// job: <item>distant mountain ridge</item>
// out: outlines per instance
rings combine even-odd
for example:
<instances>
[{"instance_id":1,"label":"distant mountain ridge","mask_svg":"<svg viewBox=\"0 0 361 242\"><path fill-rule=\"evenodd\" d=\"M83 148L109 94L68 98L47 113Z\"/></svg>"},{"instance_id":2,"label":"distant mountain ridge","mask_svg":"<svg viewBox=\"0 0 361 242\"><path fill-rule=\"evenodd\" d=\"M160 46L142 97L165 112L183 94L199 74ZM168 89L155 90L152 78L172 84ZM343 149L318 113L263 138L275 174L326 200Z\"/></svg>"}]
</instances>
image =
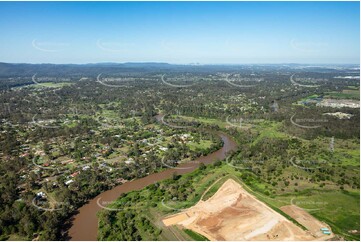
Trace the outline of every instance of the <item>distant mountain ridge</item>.
<instances>
[{"instance_id":1,"label":"distant mountain ridge","mask_svg":"<svg viewBox=\"0 0 361 242\"><path fill-rule=\"evenodd\" d=\"M286 64L234 64L204 65L196 63L186 64L171 64L164 62L128 62L122 63L108 62L98 63L76 64L55 64L47 63L39 64L17 63L8 63L0 62L0 77L18 77L31 76L35 74L41 75L54 76L95 76L101 73L105 74L114 75L132 73L146 73L179 72L197 72L201 73L218 72L235 72L247 70L248 71L263 71L267 69L287 69L291 71L300 71L305 70L312 71L329 70L338 69L359 69L359 65L350 64L348 65L323 64L325 65L299 64L294 63Z\"/></svg>"},{"instance_id":2,"label":"distant mountain ridge","mask_svg":"<svg viewBox=\"0 0 361 242\"><path fill-rule=\"evenodd\" d=\"M13 75L23 76L34 75L36 72L40 75L78 75L88 74L92 75L102 73L100 72L115 74L120 71L123 72L140 72L156 70L162 70L171 68L175 68L179 65L173 65L166 63L147 62L141 63L134 63L130 62L124 63L114 63L110 62L102 63L76 64L53 64L47 63L39 64L17 63L8 63L0 62L0 76L15 76Z\"/></svg>"}]
</instances>

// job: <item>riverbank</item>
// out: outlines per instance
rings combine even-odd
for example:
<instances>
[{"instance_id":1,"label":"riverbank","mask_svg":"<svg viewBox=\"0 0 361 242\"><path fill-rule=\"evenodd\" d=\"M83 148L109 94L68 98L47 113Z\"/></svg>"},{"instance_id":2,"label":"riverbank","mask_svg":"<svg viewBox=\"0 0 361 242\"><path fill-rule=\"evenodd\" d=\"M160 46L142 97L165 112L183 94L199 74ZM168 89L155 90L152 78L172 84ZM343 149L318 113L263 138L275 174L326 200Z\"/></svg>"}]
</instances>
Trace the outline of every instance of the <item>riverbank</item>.
<instances>
[{"instance_id":1,"label":"riverbank","mask_svg":"<svg viewBox=\"0 0 361 242\"><path fill-rule=\"evenodd\" d=\"M131 181L115 187L113 189L103 192L78 209L77 214L70 218L71 225L67 235L69 240L88 240L92 241L97 240L98 221L97 212L101 210L104 204L104 207L117 199L121 194L137 190L141 190L147 186L159 181L170 178L175 172L179 175L185 174L193 171L198 167L200 163L210 164L218 160L225 159L228 153L236 149L236 143L230 138L232 137L220 132L218 133L224 144L222 148L206 156L201 157L192 162L182 164L178 167L165 170L157 173L151 174L145 177Z\"/></svg>"}]
</instances>

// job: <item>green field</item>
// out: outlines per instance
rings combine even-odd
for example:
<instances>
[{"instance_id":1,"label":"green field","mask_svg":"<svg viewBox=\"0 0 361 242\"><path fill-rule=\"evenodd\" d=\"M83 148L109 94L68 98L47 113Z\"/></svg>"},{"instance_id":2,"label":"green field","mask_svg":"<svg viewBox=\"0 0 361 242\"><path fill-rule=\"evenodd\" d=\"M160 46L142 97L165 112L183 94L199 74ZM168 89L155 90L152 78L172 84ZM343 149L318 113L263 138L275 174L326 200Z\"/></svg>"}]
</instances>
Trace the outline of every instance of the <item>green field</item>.
<instances>
[{"instance_id":1,"label":"green field","mask_svg":"<svg viewBox=\"0 0 361 242\"><path fill-rule=\"evenodd\" d=\"M305 103L306 105L308 102L313 103L311 102L315 100L312 100L318 98L321 96L317 94L313 94L313 95L308 96L304 98L303 98L295 103L293 103L293 105L306 107Z\"/></svg>"},{"instance_id":2,"label":"green field","mask_svg":"<svg viewBox=\"0 0 361 242\"><path fill-rule=\"evenodd\" d=\"M286 133L282 132L282 123L268 121L264 121L260 123L255 129L260 132L260 135L254 140L253 145L257 143L261 140L265 138L280 139L284 139L289 137L290 136Z\"/></svg>"},{"instance_id":3,"label":"green field","mask_svg":"<svg viewBox=\"0 0 361 242\"><path fill-rule=\"evenodd\" d=\"M180 118L184 120L189 122L194 121L200 122L206 124L214 125L218 125L219 127L223 128L227 126L227 123L224 121L217 119L208 118L200 117L195 118L193 117L178 115L171 115L172 118Z\"/></svg>"},{"instance_id":4,"label":"green field","mask_svg":"<svg viewBox=\"0 0 361 242\"><path fill-rule=\"evenodd\" d=\"M350 90L346 89L339 92L330 92L326 93L325 97L329 98L342 99L360 99L360 91L358 90L352 89Z\"/></svg>"},{"instance_id":5,"label":"green field","mask_svg":"<svg viewBox=\"0 0 361 242\"><path fill-rule=\"evenodd\" d=\"M359 90L359 86L347 86L348 89Z\"/></svg>"},{"instance_id":6,"label":"green field","mask_svg":"<svg viewBox=\"0 0 361 242\"><path fill-rule=\"evenodd\" d=\"M213 144L211 140L202 140L198 143L194 142L188 142L187 145L190 149L194 151L198 149L199 150L204 150L210 148L212 144Z\"/></svg>"},{"instance_id":7,"label":"green field","mask_svg":"<svg viewBox=\"0 0 361 242\"><path fill-rule=\"evenodd\" d=\"M33 85L31 86L37 87L35 86L41 87L58 88L62 87L69 86L73 85L75 83L65 82L41 82L41 83Z\"/></svg>"},{"instance_id":8,"label":"green field","mask_svg":"<svg viewBox=\"0 0 361 242\"><path fill-rule=\"evenodd\" d=\"M194 241L209 241L209 239L208 239L202 235L199 234L191 230L187 229L185 229L184 232L190 236Z\"/></svg>"}]
</instances>

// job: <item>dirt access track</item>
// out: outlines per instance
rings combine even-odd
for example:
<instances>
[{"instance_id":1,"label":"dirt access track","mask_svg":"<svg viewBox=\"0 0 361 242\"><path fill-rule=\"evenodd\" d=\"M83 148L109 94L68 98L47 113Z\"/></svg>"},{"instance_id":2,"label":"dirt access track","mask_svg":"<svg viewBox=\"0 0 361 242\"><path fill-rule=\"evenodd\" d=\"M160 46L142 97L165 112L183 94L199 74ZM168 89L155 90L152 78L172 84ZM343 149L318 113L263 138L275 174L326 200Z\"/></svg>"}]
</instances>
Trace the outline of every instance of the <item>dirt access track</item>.
<instances>
[{"instance_id":1,"label":"dirt access track","mask_svg":"<svg viewBox=\"0 0 361 242\"><path fill-rule=\"evenodd\" d=\"M304 226L310 231L305 231L301 228L290 221L280 214L273 210L244 189L241 185L232 179L228 179L211 198L206 201L199 201L196 205L177 214L164 218L163 223L167 226L178 225L194 231L205 236L211 240L230 240L234 241L263 240L324 240L332 238L332 234L327 236L317 232L323 227L327 226L314 218L302 209L295 206L285 209L302 224L301 222L308 221Z\"/></svg>"}]
</instances>

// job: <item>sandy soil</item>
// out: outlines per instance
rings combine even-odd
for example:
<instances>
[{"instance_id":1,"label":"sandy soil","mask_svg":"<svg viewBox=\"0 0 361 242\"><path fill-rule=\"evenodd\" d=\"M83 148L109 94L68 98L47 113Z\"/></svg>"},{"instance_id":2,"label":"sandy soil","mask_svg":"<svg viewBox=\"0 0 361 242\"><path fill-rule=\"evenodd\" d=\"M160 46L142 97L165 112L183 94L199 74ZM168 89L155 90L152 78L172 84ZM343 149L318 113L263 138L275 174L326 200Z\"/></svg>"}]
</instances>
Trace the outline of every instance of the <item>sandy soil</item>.
<instances>
[{"instance_id":1,"label":"sandy soil","mask_svg":"<svg viewBox=\"0 0 361 242\"><path fill-rule=\"evenodd\" d=\"M174 216L169 217L165 219L162 221L166 227L167 226L172 225L182 221L188 218L187 214L183 213L182 214L178 214Z\"/></svg>"},{"instance_id":2,"label":"sandy soil","mask_svg":"<svg viewBox=\"0 0 361 242\"><path fill-rule=\"evenodd\" d=\"M196 205L177 214L163 219L163 222L168 226L177 224L194 231L205 236L211 240L283 240L321 240L308 231L305 231L278 213L273 210L242 188L240 184L229 178L211 198L206 201L199 201Z\"/></svg>"},{"instance_id":3,"label":"sandy soil","mask_svg":"<svg viewBox=\"0 0 361 242\"><path fill-rule=\"evenodd\" d=\"M284 206L280 208L281 210L293 218L309 230L313 236L315 236L318 240L329 239L333 236L332 231L330 235L325 235L321 232L320 228L327 228L331 231L331 228L325 223L318 220L306 211L299 207L294 205L287 205L289 206Z\"/></svg>"}]
</instances>

